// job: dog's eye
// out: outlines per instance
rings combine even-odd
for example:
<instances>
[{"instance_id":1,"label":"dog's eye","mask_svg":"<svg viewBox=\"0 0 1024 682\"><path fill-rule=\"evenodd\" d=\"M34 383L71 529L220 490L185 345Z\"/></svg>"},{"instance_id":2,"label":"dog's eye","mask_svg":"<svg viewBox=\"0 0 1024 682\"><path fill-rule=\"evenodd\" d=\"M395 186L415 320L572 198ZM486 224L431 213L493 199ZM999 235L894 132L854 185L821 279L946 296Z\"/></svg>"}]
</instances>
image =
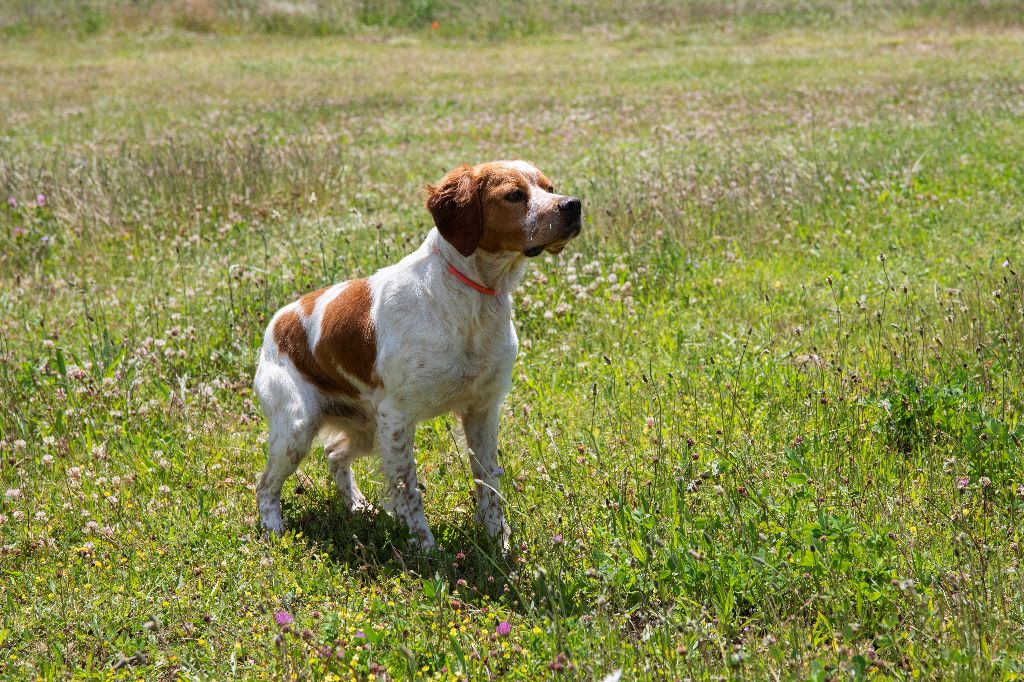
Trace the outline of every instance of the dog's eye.
<instances>
[{"instance_id":1,"label":"dog's eye","mask_svg":"<svg viewBox=\"0 0 1024 682\"><path fill-rule=\"evenodd\" d=\"M552 186L548 186L546 190L549 193L554 194L555 192L555 188Z\"/></svg>"},{"instance_id":2,"label":"dog's eye","mask_svg":"<svg viewBox=\"0 0 1024 682\"><path fill-rule=\"evenodd\" d=\"M523 201L525 198L525 193L520 190L515 190L505 195L504 199L511 203L517 203Z\"/></svg>"}]
</instances>

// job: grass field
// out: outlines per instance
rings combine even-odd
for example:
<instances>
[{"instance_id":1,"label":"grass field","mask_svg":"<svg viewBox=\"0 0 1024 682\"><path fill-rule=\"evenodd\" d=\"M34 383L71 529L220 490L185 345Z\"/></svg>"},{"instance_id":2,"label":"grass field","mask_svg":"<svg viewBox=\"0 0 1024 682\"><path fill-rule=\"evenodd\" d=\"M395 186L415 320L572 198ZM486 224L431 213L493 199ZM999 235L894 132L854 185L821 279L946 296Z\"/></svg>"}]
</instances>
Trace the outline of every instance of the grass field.
<instances>
[{"instance_id":1,"label":"grass field","mask_svg":"<svg viewBox=\"0 0 1024 682\"><path fill-rule=\"evenodd\" d=\"M891 21L750 19L739 5L705 23L588 23L570 36L555 29L471 43L479 28L347 27L341 36L250 30L198 32L186 22L99 24L38 31L9 6L0 63L0 675L5 679L597 679L623 668L623 679L1020 679L1024 674L1024 587L1021 540L1024 511L1024 25L1014 3L989 3L981 14L907 9ZM260 337L272 311L303 291L373 271L416 247L430 226L421 189L456 163L526 157L584 202L585 232L560 256L537 260L516 296L521 353L500 434L514 551L503 558L472 523L472 487L464 447L450 417L420 426L416 444L427 509L440 549L418 556L389 517L343 513L318 451L284 490L286 521L295 532L271 542L258 529L254 497L265 429L250 388ZM383 487L373 462L362 462L356 474L371 500Z\"/></svg>"}]
</instances>

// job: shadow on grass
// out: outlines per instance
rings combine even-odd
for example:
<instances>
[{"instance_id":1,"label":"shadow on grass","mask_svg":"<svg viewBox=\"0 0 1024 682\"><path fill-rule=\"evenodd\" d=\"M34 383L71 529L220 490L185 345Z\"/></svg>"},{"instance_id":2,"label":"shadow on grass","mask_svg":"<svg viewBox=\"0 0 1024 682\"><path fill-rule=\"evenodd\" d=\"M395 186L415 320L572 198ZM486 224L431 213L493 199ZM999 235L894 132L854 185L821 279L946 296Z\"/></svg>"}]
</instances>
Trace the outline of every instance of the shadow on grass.
<instances>
[{"instance_id":1,"label":"shadow on grass","mask_svg":"<svg viewBox=\"0 0 1024 682\"><path fill-rule=\"evenodd\" d=\"M529 599L522 591L529 582L515 578L516 557L514 553L504 556L498 545L483 529L469 520L464 524L441 523L432 525L436 541L436 549L424 553L411 545L406 527L378 508L370 511L351 512L346 509L338 496L319 487L302 486L282 501L286 526L302 534L302 540L315 549L326 553L331 560L354 569L368 581L376 582L402 573L445 585L449 594L457 591L462 600L475 601L486 596L516 610L524 608Z\"/></svg>"}]
</instances>

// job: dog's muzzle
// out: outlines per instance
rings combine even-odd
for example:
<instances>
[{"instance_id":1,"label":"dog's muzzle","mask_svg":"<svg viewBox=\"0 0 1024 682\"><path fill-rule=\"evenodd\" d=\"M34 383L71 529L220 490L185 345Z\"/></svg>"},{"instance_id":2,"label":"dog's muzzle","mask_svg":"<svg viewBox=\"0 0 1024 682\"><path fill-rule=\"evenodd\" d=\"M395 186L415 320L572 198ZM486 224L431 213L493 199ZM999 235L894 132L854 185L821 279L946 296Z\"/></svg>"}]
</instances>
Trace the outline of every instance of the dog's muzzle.
<instances>
[{"instance_id":1,"label":"dog's muzzle","mask_svg":"<svg viewBox=\"0 0 1024 682\"><path fill-rule=\"evenodd\" d=\"M558 203L558 210L563 224L562 233L557 239L547 244L533 247L524 250L524 255L531 258L538 256L546 250L556 247L559 251L569 241L579 235L582 229L582 202L576 197L565 197Z\"/></svg>"}]
</instances>

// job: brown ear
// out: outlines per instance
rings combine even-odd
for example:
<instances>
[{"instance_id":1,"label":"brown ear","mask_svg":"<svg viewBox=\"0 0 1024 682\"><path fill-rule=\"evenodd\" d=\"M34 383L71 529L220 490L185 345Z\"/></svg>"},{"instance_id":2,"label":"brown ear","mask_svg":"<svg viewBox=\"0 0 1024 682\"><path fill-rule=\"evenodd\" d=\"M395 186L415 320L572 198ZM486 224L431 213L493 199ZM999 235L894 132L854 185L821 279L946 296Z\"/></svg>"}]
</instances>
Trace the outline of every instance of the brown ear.
<instances>
[{"instance_id":1,"label":"brown ear","mask_svg":"<svg viewBox=\"0 0 1024 682\"><path fill-rule=\"evenodd\" d=\"M483 209L480 182L474 176L471 166L463 165L451 170L437 185L428 185L426 189L428 196L426 204L441 235L464 256L469 257L476 249L483 234Z\"/></svg>"}]
</instances>

